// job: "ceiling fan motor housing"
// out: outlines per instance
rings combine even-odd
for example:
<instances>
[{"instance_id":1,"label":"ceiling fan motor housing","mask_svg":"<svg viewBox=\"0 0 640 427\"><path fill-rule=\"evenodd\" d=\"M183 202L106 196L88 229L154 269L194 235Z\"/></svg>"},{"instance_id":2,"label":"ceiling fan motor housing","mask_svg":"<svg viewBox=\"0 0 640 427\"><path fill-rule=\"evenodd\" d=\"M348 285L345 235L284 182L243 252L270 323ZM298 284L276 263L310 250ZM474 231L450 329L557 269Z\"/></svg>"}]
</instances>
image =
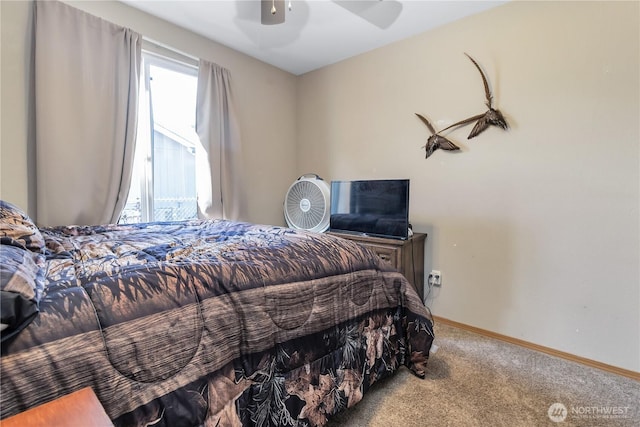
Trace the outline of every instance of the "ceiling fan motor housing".
<instances>
[{"instance_id":1,"label":"ceiling fan motor housing","mask_svg":"<svg viewBox=\"0 0 640 427\"><path fill-rule=\"evenodd\" d=\"M281 24L285 22L285 0L261 0L261 21L262 25L274 25Z\"/></svg>"},{"instance_id":2,"label":"ceiling fan motor housing","mask_svg":"<svg viewBox=\"0 0 640 427\"><path fill-rule=\"evenodd\" d=\"M324 232L329 228L330 212L330 188L326 181L315 174L308 174L300 177L291 185L286 194L284 205L284 215L288 226L292 228L316 232Z\"/></svg>"}]
</instances>

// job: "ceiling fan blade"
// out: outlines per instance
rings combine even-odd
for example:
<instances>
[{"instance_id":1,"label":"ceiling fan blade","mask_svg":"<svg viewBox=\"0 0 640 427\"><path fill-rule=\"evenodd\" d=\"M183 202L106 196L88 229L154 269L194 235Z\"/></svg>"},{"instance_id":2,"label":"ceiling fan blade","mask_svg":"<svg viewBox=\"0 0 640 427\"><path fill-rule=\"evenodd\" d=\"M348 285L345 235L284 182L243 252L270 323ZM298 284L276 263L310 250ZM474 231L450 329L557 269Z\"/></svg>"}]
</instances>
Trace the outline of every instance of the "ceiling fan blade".
<instances>
[{"instance_id":1,"label":"ceiling fan blade","mask_svg":"<svg viewBox=\"0 0 640 427\"><path fill-rule=\"evenodd\" d=\"M261 0L261 23L264 25L271 25L280 24L284 23L285 19L285 0ZM275 9L275 13L272 13L274 7Z\"/></svg>"},{"instance_id":2,"label":"ceiling fan blade","mask_svg":"<svg viewBox=\"0 0 640 427\"><path fill-rule=\"evenodd\" d=\"M382 29L385 29L392 25L401 13L403 7L401 3L395 0L333 0L333 2L364 19L374 25Z\"/></svg>"}]
</instances>

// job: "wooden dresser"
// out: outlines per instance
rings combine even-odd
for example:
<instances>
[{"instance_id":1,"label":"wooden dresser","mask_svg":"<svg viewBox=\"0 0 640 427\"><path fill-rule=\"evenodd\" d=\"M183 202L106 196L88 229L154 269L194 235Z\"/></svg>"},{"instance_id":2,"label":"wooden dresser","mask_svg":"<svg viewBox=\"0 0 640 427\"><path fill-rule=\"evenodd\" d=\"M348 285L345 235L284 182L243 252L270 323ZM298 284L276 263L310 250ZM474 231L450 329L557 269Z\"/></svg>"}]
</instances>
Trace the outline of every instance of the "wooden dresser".
<instances>
[{"instance_id":1,"label":"wooden dresser","mask_svg":"<svg viewBox=\"0 0 640 427\"><path fill-rule=\"evenodd\" d=\"M0 421L0 427L114 427L99 401L91 388L85 388L55 400L27 410L26 411Z\"/></svg>"},{"instance_id":2,"label":"wooden dresser","mask_svg":"<svg viewBox=\"0 0 640 427\"><path fill-rule=\"evenodd\" d=\"M372 248L382 260L390 264L404 275L414 287L424 303L424 248L427 235L422 233L414 233L411 237L406 240L373 237L364 235L341 233L329 232L328 234L351 240Z\"/></svg>"}]
</instances>

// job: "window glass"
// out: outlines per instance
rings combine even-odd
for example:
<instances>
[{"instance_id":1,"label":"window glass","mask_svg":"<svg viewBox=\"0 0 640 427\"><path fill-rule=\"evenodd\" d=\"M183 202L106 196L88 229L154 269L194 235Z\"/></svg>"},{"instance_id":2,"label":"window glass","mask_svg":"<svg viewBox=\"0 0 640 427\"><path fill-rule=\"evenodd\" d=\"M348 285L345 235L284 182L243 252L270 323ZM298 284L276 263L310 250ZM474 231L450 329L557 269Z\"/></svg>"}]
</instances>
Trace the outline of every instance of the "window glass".
<instances>
[{"instance_id":1,"label":"window glass","mask_svg":"<svg viewBox=\"0 0 640 427\"><path fill-rule=\"evenodd\" d=\"M131 223L157 221L170 221L197 218L197 211L195 176L195 148L198 143L198 138L195 132L195 113L197 82L197 69L151 54L143 54L143 68L139 106L138 128L131 186L126 205L121 215L119 223Z\"/></svg>"}]
</instances>

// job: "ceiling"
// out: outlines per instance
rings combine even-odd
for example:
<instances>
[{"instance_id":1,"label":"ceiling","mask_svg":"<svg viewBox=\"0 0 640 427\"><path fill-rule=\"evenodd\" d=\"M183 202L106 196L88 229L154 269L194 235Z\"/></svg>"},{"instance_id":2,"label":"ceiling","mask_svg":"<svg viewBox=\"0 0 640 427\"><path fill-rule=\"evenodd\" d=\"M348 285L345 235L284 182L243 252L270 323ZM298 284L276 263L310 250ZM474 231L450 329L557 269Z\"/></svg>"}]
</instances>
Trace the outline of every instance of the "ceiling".
<instances>
[{"instance_id":1,"label":"ceiling","mask_svg":"<svg viewBox=\"0 0 640 427\"><path fill-rule=\"evenodd\" d=\"M285 10L285 23L276 25L261 25L260 0L120 0L131 6L168 21L214 41L296 75L302 74L411 36L502 4L507 1L426 1L368 0L352 1L330 0L292 0L292 11Z\"/></svg>"}]
</instances>

